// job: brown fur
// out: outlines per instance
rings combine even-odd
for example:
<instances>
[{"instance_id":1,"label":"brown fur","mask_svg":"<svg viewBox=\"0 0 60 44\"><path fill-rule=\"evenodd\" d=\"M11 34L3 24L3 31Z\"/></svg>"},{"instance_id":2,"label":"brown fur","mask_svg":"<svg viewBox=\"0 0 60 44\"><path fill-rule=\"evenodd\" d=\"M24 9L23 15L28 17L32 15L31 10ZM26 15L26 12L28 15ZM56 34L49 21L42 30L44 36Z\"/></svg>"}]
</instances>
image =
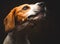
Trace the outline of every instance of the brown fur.
<instances>
[{"instance_id":1,"label":"brown fur","mask_svg":"<svg viewBox=\"0 0 60 44\"><path fill-rule=\"evenodd\" d=\"M17 17L17 21L25 21L27 18L25 13L29 11L30 9L30 7L27 5L29 4L23 4L23 5L13 8L7 16L5 17L4 22L5 27L5 31L9 31L13 29L15 26L15 17ZM23 10L21 9L25 6L28 6L29 8L27 10Z\"/></svg>"}]
</instances>

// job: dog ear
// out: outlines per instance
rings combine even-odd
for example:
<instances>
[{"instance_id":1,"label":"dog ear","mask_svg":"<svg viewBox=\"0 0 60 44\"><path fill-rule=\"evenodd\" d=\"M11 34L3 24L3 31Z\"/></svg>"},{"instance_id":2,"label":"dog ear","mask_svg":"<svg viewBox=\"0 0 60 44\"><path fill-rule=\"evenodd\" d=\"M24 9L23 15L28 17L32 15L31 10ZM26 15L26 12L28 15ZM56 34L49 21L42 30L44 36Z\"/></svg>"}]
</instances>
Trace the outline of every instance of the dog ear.
<instances>
[{"instance_id":1,"label":"dog ear","mask_svg":"<svg viewBox=\"0 0 60 44\"><path fill-rule=\"evenodd\" d=\"M10 12L5 18L4 21L5 31L10 31L15 27L15 23L14 16L16 8L13 8Z\"/></svg>"}]
</instances>

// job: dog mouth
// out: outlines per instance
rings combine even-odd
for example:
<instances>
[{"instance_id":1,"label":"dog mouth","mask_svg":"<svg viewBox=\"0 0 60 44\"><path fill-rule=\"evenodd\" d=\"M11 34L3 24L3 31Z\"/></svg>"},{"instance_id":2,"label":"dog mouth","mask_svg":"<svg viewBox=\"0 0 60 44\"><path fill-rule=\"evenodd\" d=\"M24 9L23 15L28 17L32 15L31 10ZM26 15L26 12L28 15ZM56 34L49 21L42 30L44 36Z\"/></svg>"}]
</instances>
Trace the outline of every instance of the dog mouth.
<instances>
[{"instance_id":1,"label":"dog mouth","mask_svg":"<svg viewBox=\"0 0 60 44\"><path fill-rule=\"evenodd\" d=\"M29 20L35 20L33 21L38 20L39 20L43 18L44 16L45 18L45 10L44 9L38 12L34 15L29 16L28 19Z\"/></svg>"}]
</instances>

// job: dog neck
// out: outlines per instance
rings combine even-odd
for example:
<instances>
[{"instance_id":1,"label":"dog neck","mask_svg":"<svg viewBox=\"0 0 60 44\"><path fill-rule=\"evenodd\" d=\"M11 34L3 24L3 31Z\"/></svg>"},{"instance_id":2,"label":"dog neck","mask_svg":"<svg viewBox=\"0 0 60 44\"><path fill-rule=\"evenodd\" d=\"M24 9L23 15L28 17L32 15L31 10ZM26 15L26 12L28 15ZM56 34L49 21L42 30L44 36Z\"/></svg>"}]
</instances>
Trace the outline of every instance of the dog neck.
<instances>
[{"instance_id":1,"label":"dog neck","mask_svg":"<svg viewBox=\"0 0 60 44\"><path fill-rule=\"evenodd\" d=\"M7 44L30 44L29 40L28 39L28 35L27 37L26 32L22 31L20 32L12 32L8 33L7 38L9 38L8 42L10 43ZM10 41L11 41L12 42L10 42Z\"/></svg>"}]
</instances>

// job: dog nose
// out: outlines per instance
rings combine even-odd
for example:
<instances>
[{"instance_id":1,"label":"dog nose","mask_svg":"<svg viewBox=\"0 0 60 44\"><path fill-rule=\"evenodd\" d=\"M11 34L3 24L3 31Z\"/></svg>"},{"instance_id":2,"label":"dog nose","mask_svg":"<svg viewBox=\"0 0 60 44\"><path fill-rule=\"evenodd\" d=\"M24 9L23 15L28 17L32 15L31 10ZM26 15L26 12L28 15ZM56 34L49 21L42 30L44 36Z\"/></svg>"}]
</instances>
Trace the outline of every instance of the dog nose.
<instances>
[{"instance_id":1,"label":"dog nose","mask_svg":"<svg viewBox=\"0 0 60 44\"><path fill-rule=\"evenodd\" d=\"M40 2L39 4L38 2L38 6L44 7L45 5L45 3L44 2Z\"/></svg>"}]
</instances>

